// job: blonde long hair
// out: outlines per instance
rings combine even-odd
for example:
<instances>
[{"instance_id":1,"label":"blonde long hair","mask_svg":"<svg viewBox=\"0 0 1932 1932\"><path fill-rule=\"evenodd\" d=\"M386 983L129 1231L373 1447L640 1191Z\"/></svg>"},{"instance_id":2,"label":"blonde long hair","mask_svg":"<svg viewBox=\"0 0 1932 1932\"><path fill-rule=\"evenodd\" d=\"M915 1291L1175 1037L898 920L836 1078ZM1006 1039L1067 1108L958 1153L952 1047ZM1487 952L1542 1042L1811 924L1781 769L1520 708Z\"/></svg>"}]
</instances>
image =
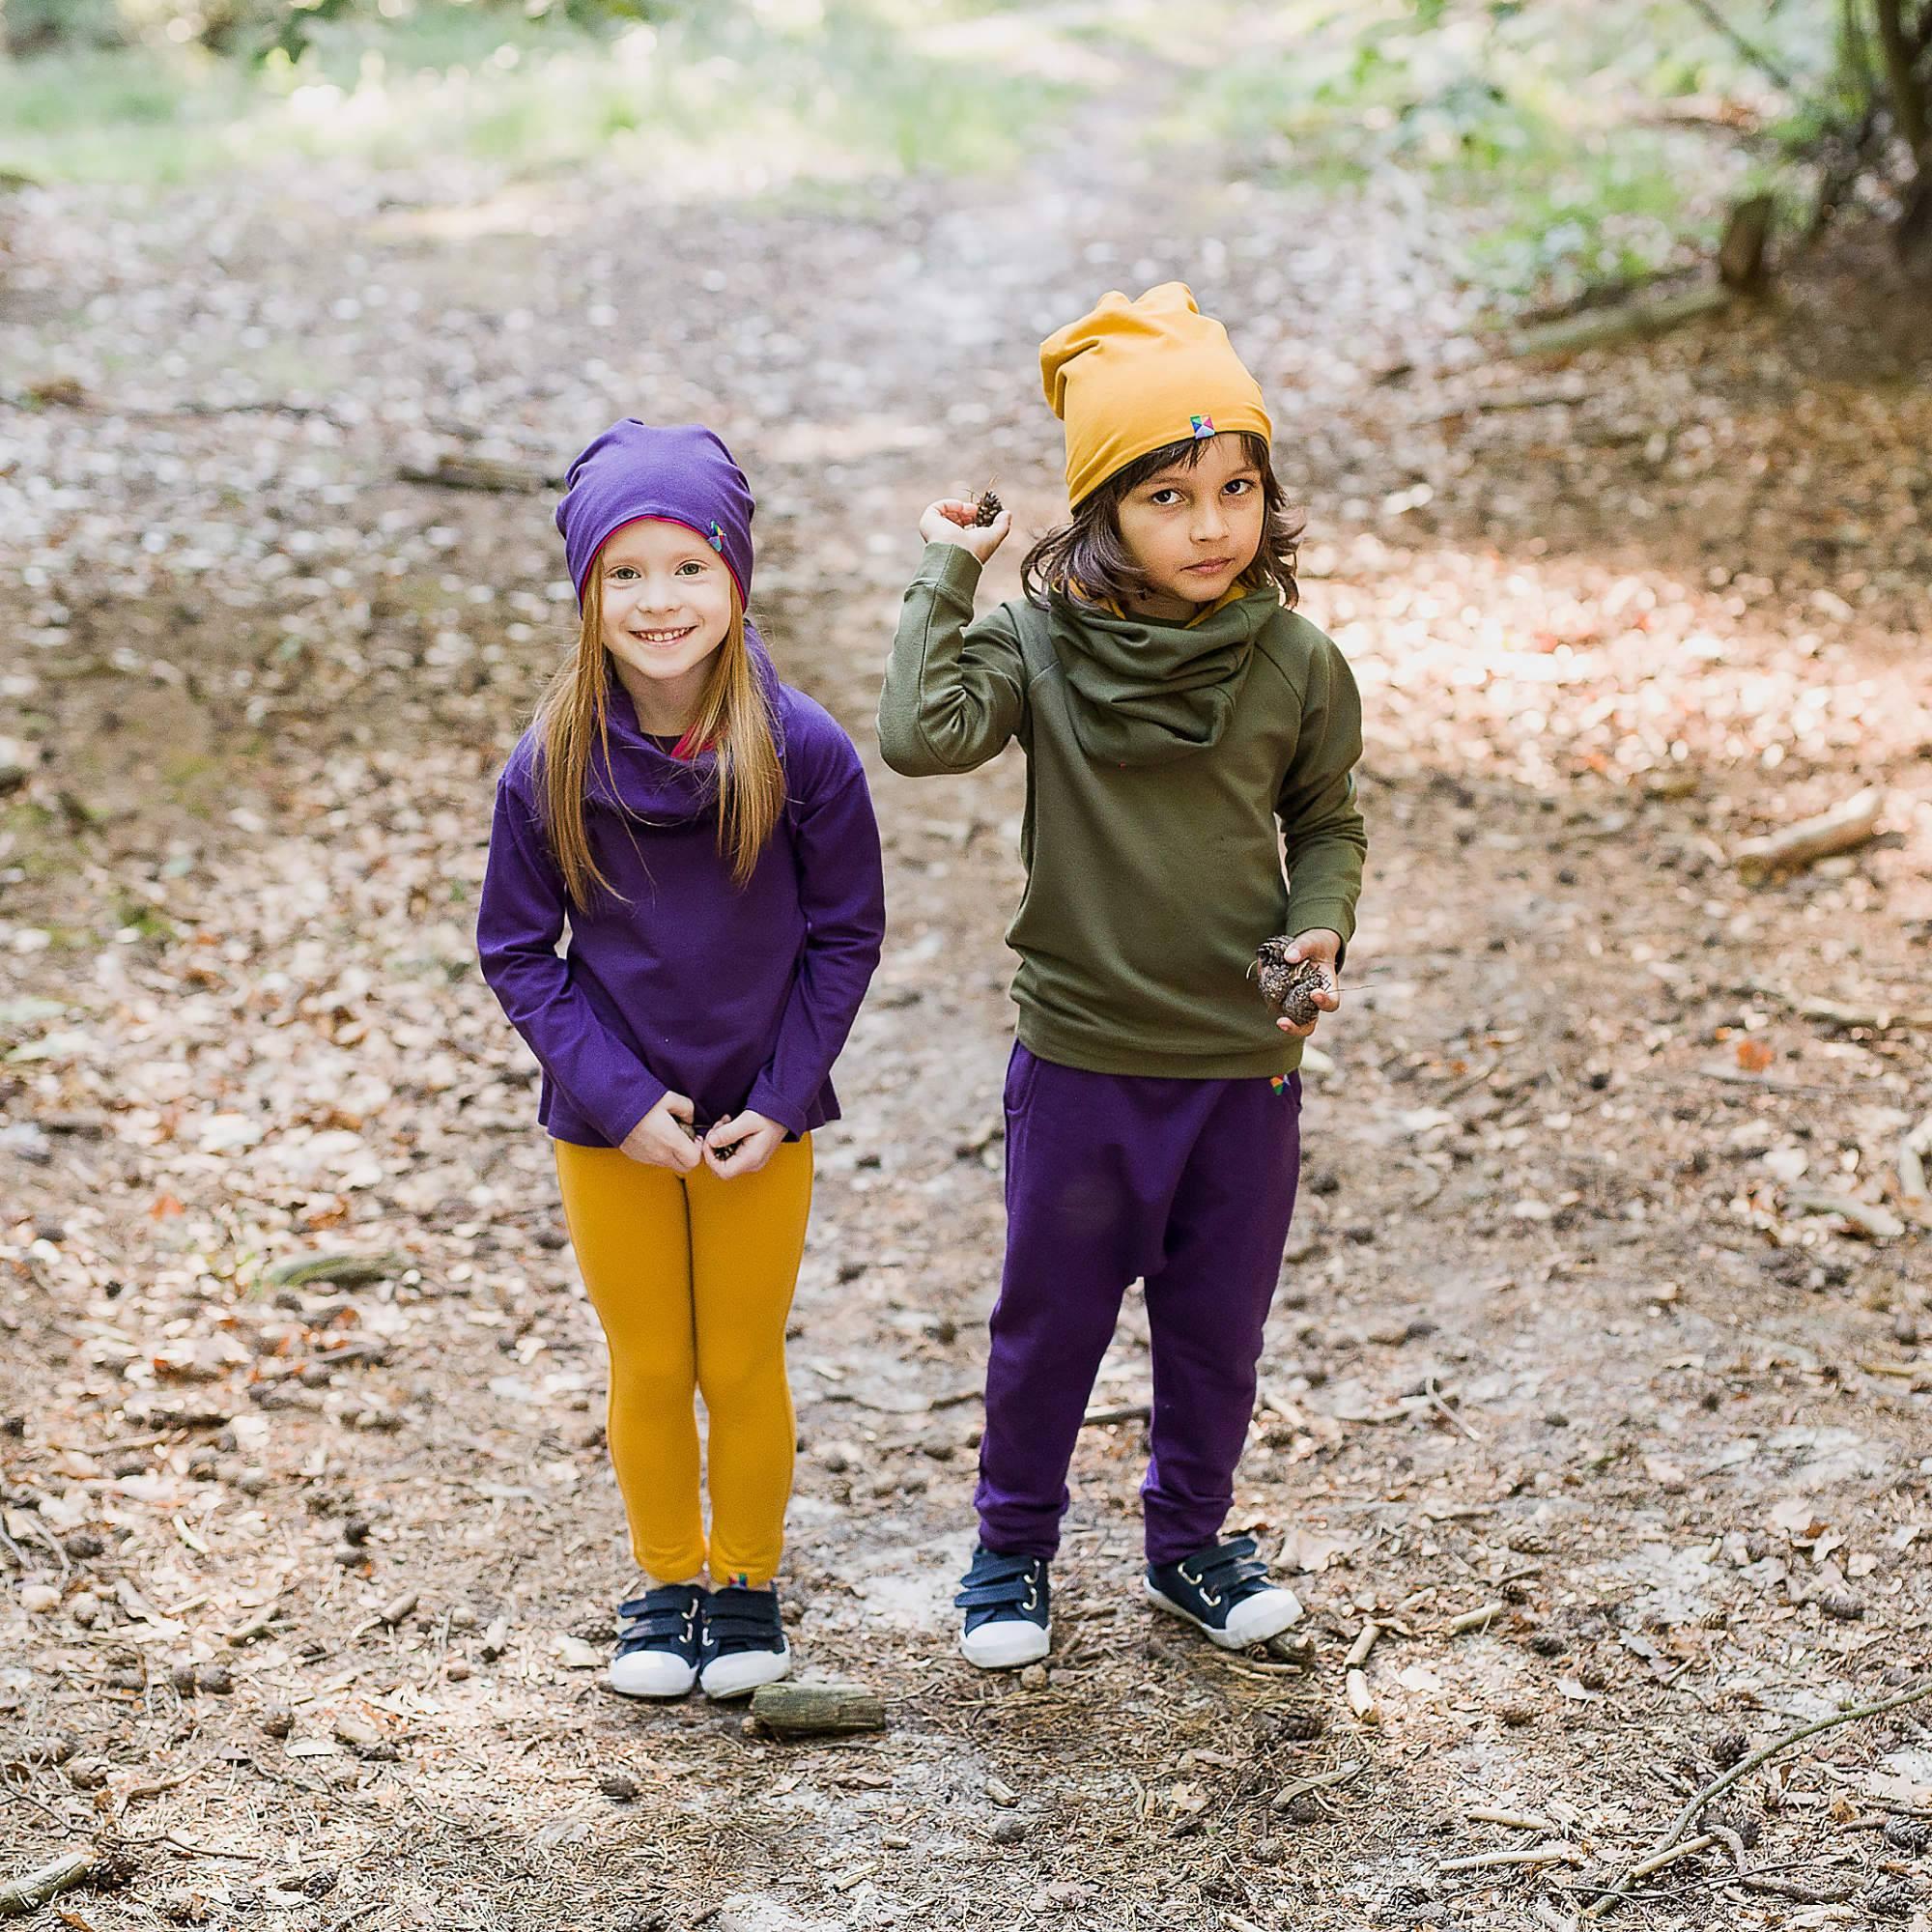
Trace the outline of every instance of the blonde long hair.
<instances>
[{"instance_id":1,"label":"blonde long hair","mask_svg":"<svg viewBox=\"0 0 1932 1932\"><path fill-rule=\"evenodd\" d=\"M541 697L534 720L544 824L572 904L586 909L598 891L622 898L596 862L589 843L585 807L593 745L601 748L604 772L611 773L608 721L611 668L602 634L601 573L593 566L587 574L580 631L574 652L555 671ZM680 747L713 752L719 803L719 848L729 860L733 885L746 886L784 807L785 787L771 710L747 640L745 613L734 583L727 633L714 653L696 714Z\"/></svg>"}]
</instances>

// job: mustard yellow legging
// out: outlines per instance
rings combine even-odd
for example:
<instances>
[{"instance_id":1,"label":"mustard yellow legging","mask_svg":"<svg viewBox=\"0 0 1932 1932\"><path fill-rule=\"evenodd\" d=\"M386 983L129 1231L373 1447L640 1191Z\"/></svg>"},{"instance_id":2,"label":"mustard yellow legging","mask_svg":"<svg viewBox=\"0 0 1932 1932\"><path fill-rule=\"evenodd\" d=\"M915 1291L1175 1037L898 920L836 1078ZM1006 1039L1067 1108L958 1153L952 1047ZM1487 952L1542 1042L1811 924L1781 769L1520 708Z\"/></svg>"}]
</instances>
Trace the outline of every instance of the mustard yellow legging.
<instances>
[{"instance_id":1,"label":"mustard yellow legging","mask_svg":"<svg viewBox=\"0 0 1932 1932\"><path fill-rule=\"evenodd\" d=\"M769 1583L779 1568L793 1470L795 1425L784 1358L785 1327L804 1248L813 1172L810 1138L781 1145L760 1172L724 1179L703 1167L687 1176L634 1162L618 1151L554 1142L566 1222L587 1291L608 1339L610 1362L608 1438L638 1565L656 1579L684 1580L709 1566L713 1579ZM700 1505L699 1447L693 1396L701 1390L708 1417L708 1486L712 1521L708 1550Z\"/></svg>"}]
</instances>

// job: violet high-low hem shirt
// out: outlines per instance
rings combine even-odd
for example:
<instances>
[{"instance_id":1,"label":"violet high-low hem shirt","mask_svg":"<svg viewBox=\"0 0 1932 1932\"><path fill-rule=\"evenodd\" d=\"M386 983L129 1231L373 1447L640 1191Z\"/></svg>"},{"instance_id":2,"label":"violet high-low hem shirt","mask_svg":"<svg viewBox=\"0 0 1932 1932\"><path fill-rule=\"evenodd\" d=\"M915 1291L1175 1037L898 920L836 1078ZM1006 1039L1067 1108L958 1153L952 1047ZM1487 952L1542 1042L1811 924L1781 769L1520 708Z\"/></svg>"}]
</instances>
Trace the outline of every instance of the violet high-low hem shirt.
<instances>
[{"instance_id":1,"label":"violet high-low hem shirt","mask_svg":"<svg viewBox=\"0 0 1932 1932\"><path fill-rule=\"evenodd\" d=\"M631 698L613 677L609 707L611 772L594 750L585 818L593 855L622 899L600 894L588 912L570 906L543 829L532 735L520 740L500 776L476 930L484 977L544 1070L539 1117L553 1138L588 1147L618 1146L669 1090L691 1097L700 1129L722 1117L754 1110L798 1136L839 1117L830 1075L879 960L885 922L880 842L867 782L853 743L822 706L772 676L761 660L786 780L787 805L746 887L736 887L719 842L712 758L680 759L641 730ZM568 919L568 953L556 951Z\"/></svg>"}]
</instances>

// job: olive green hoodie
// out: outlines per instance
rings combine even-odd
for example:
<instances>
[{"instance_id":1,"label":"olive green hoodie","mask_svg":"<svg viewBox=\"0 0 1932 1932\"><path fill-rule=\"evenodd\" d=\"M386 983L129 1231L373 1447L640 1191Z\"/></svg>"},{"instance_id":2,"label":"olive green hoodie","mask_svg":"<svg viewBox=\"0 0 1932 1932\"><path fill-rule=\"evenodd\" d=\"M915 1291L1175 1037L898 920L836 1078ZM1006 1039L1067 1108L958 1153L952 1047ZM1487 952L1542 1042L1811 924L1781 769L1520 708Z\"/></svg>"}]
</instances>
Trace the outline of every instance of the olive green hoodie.
<instances>
[{"instance_id":1,"label":"olive green hoodie","mask_svg":"<svg viewBox=\"0 0 1932 1932\"><path fill-rule=\"evenodd\" d=\"M1022 958L1013 987L1020 1040L1047 1061L1107 1073L1206 1077L1283 1075L1299 1064L1302 1042L1280 1032L1249 975L1259 944L1269 936L1324 926L1350 937L1367 844L1350 773L1361 753L1359 698L1342 653L1317 627L1283 607L1272 587L1227 603L1187 626L1117 614L1055 594L1046 612L1017 600L972 620L980 564L959 545L931 544L907 592L879 707L884 760L908 777L971 771L1017 737L1029 759L1021 846L1028 881L1007 939Z\"/></svg>"}]
</instances>

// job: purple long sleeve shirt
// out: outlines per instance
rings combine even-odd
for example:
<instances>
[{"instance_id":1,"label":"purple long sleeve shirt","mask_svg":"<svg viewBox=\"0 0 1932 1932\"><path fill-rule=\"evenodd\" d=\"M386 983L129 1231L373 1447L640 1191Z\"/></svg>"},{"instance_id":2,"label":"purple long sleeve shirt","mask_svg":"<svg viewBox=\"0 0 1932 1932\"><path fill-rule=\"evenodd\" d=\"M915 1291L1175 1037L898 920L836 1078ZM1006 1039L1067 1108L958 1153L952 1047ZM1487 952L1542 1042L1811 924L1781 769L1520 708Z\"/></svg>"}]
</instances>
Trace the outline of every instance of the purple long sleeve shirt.
<instances>
[{"instance_id":1,"label":"purple long sleeve shirt","mask_svg":"<svg viewBox=\"0 0 1932 1932\"><path fill-rule=\"evenodd\" d=\"M592 852L621 899L601 894L589 911L570 906L542 824L534 741L526 732L501 773L476 929L484 977L543 1069L539 1119L554 1138L588 1147L618 1146L668 1090L692 1098L700 1129L723 1116L757 1111L797 1136L839 1117L830 1075L879 959L885 923L880 841L867 783L853 743L820 704L772 678L769 682L788 803L747 885L736 887L720 845L710 757L682 760L641 730L630 697L613 678L609 708L611 773L595 751L585 816ZM568 921L568 952L556 951Z\"/></svg>"}]
</instances>

